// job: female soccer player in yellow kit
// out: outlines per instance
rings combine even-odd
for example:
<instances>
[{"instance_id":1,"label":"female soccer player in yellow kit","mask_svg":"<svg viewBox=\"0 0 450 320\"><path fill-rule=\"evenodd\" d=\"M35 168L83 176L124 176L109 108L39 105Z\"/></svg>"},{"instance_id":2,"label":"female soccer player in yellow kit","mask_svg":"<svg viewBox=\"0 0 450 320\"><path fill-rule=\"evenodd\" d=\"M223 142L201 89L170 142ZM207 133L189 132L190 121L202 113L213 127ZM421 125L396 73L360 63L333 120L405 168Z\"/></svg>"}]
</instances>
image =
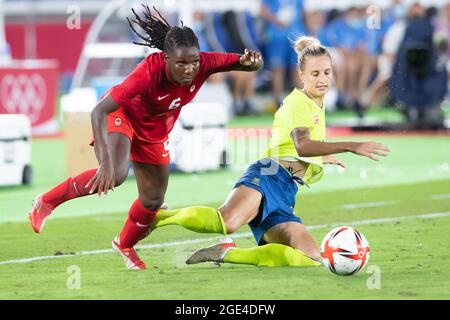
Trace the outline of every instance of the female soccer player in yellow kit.
<instances>
[{"instance_id":1,"label":"female soccer player in yellow kit","mask_svg":"<svg viewBox=\"0 0 450 320\"><path fill-rule=\"evenodd\" d=\"M167 225L179 225L197 232L212 232L226 234L235 233L244 223L249 225L259 246L247 249L237 248L232 239L197 251L187 260L188 264L210 261L221 263L236 263L263 266L320 266L321 257L317 246L312 236L294 213L295 197L298 190L297 184L303 185L316 182L323 176L323 164L334 164L344 167L343 163L330 155L345 152L350 152L378 161L377 156L386 156L389 150L385 145L375 142L325 142L326 134L324 97L330 87L333 75L332 63L329 51L316 38L302 37L295 42L295 49L298 55L298 71L304 86L302 90L295 89L285 98L281 107L276 113L273 124L272 137L266 157L251 164L238 181L225 202L219 209L198 206L173 210L160 210L152 224L153 229Z\"/></svg>"}]
</instances>

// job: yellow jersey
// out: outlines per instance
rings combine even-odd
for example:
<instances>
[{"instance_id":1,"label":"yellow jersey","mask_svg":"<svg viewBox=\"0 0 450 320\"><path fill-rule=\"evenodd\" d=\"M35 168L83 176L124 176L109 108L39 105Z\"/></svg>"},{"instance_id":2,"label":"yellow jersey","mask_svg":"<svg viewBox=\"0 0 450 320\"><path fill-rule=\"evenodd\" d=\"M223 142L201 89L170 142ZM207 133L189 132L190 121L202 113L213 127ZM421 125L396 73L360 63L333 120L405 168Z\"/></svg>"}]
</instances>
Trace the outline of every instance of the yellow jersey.
<instances>
[{"instance_id":1,"label":"yellow jersey","mask_svg":"<svg viewBox=\"0 0 450 320\"><path fill-rule=\"evenodd\" d=\"M268 150L265 155L271 157L278 158L289 161L302 161L308 164L303 180L308 184L314 183L320 180L323 175L323 167L322 156L310 157L300 157L298 154L291 136L292 130L299 127L304 127L309 129L310 137L311 140L324 141L326 137L325 112L325 106L320 107L302 91L298 89L294 89L283 101L282 105L275 114L272 129L272 135Z\"/></svg>"}]
</instances>

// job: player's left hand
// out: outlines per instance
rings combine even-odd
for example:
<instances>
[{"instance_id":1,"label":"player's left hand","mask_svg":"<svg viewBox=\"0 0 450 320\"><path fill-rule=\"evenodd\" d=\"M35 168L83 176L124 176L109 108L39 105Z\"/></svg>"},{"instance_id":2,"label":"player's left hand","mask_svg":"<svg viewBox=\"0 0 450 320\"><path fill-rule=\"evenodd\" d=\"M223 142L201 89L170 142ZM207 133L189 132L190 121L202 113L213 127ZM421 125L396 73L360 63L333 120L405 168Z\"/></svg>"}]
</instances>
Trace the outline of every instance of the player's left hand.
<instances>
[{"instance_id":1,"label":"player's left hand","mask_svg":"<svg viewBox=\"0 0 450 320\"><path fill-rule=\"evenodd\" d=\"M240 58L240 63L241 65L249 68L254 71L258 70L262 67L263 63L263 61L262 57L260 53L252 50L247 49L246 48L244 53Z\"/></svg>"},{"instance_id":2,"label":"player's left hand","mask_svg":"<svg viewBox=\"0 0 450 320\"><path fill-rule=\"evenodd\" d=\"M333 157L334 156L326 155L328 156L323 156L323 163L326 164L332 164L337 165L343 168L345 168L345 166L344 162Z\"/></svg>"}]
</instances>

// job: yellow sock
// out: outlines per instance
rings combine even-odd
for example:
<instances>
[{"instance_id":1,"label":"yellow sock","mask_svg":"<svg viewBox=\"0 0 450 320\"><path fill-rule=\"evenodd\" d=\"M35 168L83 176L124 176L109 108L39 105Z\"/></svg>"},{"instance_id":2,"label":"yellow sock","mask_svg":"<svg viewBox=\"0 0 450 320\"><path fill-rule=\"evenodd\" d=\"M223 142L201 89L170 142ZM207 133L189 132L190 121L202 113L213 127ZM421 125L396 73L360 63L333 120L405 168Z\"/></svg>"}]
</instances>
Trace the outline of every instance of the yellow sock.
<instances>
[{"instance_id":1,"label":"yellow sock","mask_svg":"<svg viewBox=\"0 0 450 320\"><path fill-rule=\"evenodd\" d=\"M239 264L246 264L258 266L265 266L269 267L278 266L320 266L321 263L312 259L299 250L282 244L272 243L261 246L246 249L234 248L227 252L224 258L224 262Z\"/></svg>"},{"instance_id":2,"label":"yellow sock","mask_svg":"<svg viewBox=\"0 0 450 320\"><path fill-rule=\"evenodd\" d=\"M168 225L178 225L195 232L204 233L217 233L226 235L226 227L219 211L215 208L199 206L195 206L191 207L183 208L172 210L159 210L154 219L150 227L153 229Z\"/></svg>"}]
</instances>

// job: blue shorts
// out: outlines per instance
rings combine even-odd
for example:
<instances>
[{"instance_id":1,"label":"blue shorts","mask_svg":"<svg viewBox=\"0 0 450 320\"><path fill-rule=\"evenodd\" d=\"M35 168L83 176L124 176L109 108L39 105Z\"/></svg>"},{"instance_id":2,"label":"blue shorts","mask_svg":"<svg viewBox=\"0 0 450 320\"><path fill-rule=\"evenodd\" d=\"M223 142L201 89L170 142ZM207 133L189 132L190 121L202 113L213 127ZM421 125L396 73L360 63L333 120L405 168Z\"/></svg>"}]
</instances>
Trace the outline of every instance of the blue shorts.
<instances>
[{"instance_id":1,"label":"blue shorts","mask_svg":"<svg viewBox=\"0 0 450 320\"><path fill-rule=\"evenodd\" d=\"M252 163L247 170L240 178L235 185L235 188L244 185L247 187L255 189L261 193L262 199L259 213L249 224L258 245L264 245L265 241L262 239L265 232L274 226L281 223L294 221L302 224L301 219L294 214L295 198L298 188L297 183L289 172L277 162L270 158L265 158Z\"/></svg>"}]
</instances>

